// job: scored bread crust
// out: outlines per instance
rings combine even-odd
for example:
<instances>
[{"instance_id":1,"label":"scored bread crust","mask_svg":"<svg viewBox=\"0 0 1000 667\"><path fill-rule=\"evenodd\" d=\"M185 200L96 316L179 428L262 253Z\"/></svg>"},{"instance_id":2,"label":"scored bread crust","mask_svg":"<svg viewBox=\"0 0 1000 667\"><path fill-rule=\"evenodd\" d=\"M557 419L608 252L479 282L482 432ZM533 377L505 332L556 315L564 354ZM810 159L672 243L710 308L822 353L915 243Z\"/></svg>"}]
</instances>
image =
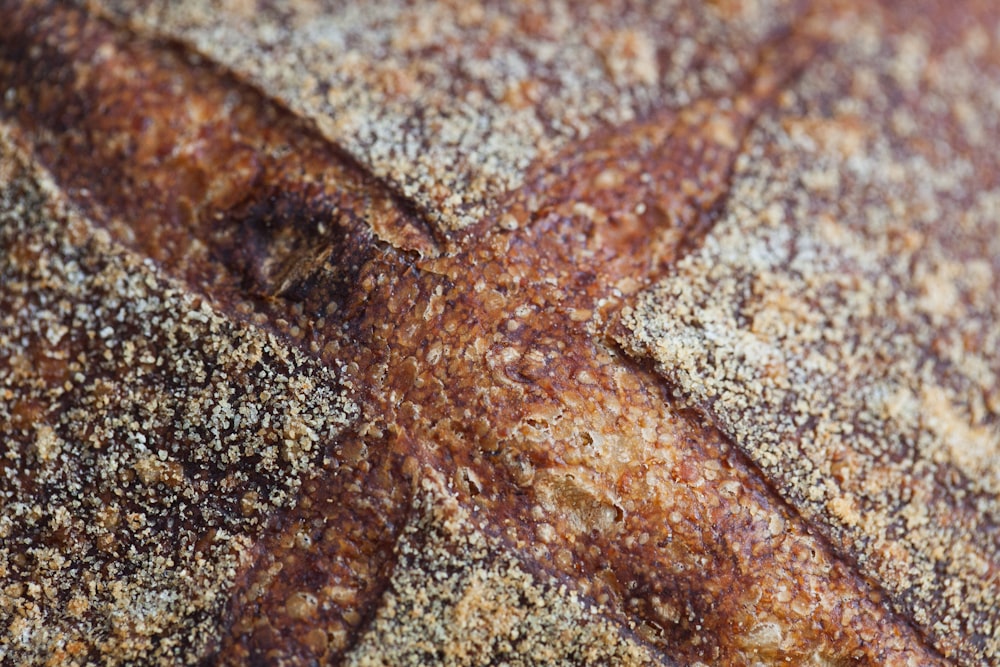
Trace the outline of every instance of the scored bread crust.
<instances>
[{"instance_id":1,"label":"scored bread crust","mask_svg":"<svg viewBox=\"0 0 1000 667\"><path fill-rule=\"evenodd\" d=\"M0 512L2 660L42 664L430 664L769 664L996 664L996 293L995 124L997 11L987 3L693 3L521 6L322 7L322 3L107 3L0 2L2 311L0 428L7 445Z\"/></svg>"}]
</instances>

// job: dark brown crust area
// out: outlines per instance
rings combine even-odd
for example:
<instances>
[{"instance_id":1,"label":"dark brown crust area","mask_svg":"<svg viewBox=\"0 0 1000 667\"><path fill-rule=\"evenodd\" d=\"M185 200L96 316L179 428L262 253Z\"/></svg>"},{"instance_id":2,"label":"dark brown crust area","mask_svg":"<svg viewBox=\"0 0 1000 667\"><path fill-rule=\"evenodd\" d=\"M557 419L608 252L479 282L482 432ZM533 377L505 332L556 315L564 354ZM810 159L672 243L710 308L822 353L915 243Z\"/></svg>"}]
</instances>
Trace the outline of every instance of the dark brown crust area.
<instances>
[{"instance_id":1,"label":"dark brown crust area","mask_svg":"<svg viewBox=\"0 0 1000 667\"><path fill-rule=\"evenodd\" d=\"M398 247L433 255L437 248L420 221L402 211L391 195L341 154L319 139L303 123L249 90L224 79L210 66L194 67L180 51L165 45L155 52L136 53L136 47L73 10L26 6L9 18L3 47L8 91L5 107L35 138L38 156L59 178L83 210L107 221L112 231L129 246L214 295L221 302L253 299L258 310L268 298L286 296L293 299L310 283L323 282L328 302L344 302L374 231ZM82 159L94 160L104 170L99 179L77 166Z\"/></svg>"},{"instance_id":2,"label":"dark brown crust area","mask_svg":"<svg viewBox=\"0 0 1000 667\"><path fill-rule=\"evenodd\" d=\"M305 474L322 459L322 449L359 414L332 366L320 365L260 330L226 320L204 302L108 241L107 235L66 211L46 180L30 170L5 131L0 140L0 248L2 333L0 337L0 436L5 444L0 519L4 658L18 664L94 664L110 656L118 663L190 664L219 645L218 620L238 573L253 560L254 537L278 509L294 503Z\"/></svg>"},{"instance_id":3,"label":"dark brown crust area","mask_svg":"<svg viewBox=\"0 0 1000 667\"><path fill-rule=\"evenodd\" d=\"M881 593L844 564L766 484L747 458L718 431L672 401L658 376L624 358L601 334L618 307L700 242L728 200L732 170L760 116L773 109L782 88L822 45L810 24L763 47L750 60L746 84L724 95L599 132L525 173L523 186L502 198L502 212L444 257L407 207L286 112L172 46L148 42L55 3L1 8L0 76L10 90L3 111L68 196L123 246L144 255L230 318L279 332L286 345L321 366L341 369L361 412L353 426L321 444L292 510L277 512L254 532L253 558L237 569L227 609L216 611L203 654L184 657L222 664L395 663L443 660L469 665L499 655L528 664L546 657L566 663L692 663L943 664L942 659L884 603ZM442 646L420 645L426 636L443 637ZM447 634L461 620L469 636ZM535 641L514 641L525 626Z\"/></svg>"}]
</instances>

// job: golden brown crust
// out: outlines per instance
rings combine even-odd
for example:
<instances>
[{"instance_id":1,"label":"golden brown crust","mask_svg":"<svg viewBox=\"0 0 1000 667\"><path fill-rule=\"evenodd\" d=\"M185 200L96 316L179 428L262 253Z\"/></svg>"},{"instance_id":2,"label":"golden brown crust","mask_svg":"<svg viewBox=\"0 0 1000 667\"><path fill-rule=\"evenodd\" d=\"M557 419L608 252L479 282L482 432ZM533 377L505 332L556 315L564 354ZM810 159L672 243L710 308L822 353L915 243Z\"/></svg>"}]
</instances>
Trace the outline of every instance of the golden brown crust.
<instances>
[{"instance_id":1,"label":"golden brown crust","mask_svg":"<svg viewBox=\"0 0 1000 667\"><path fill-rule=\"evenodd\" d=\"M306 115L358 157L357 164L300 120L176 44L159 42L58 3L0 4L0 77L7 91L1 113L39 167L53 174L47 197L72 202L87 218L65 251L128 258L129 274L142 274L135 257L154 257L161 281L200 295L218 328L199 333L193 349L215 349L244 331L277 333L283 358L296 361L288 376L327 372L332 393L297 397L332 409L346 390L361 410L344 429L317 442L308 467L280 467L274 485L295 485L295 507L264 510L270 520L249 527L222 513L247 536L238 567L217 582L229 600L200 617L201 643L170 658L177 629L127 635L141 661L247 664L378 662L391 644L391 662L426 661L431 653L454 664L509 661L680 663L948 664L911 624L887 606L880 588L858 574L775 492L750 457L700 415L671 398L661 377L624 357L602 334L618 309L688 252L711 245L727 224L705 234L733 202L748 165L781 155L756 146L793 91L824 71L820 53L838 40L846 7L823 5L808 16L749 2L685 6L694 17L662 38L682 40L689 29L698 86L714 81L711 98L678 101L663 91L671 69L643 94L659 96L628 123L616 115L573 135L546 134L533 165L499 164L517 177L497 191L486 169L483 192L470 184L469 154L448 144L436 154L459 165L452 185L496 210L470 228L429 191L406 191L406 182L421 183L426 165L401 163L399 175L349 135L337 135L284 86L316 73L239 63L241 40L213 45L194 29L198 47ZM3 255L1 299L16 299L36 283L16 280L27 259ZM43 429L66 418L61 404L45 403L6 427ZM10 396L25 396L50 373L48 362L19 368ZM367 168L439 215L429 226ZM123 648L80 647L81 660L128 661ZM39 617L40 627L82 632L80 623L50 610ZM5 573L2 584L15 604L25 604L24 573ZM486 63L514 48L503 35L481 46ZM23 356L44 350L35 340L9 336L8 348ZM40 219L23 196L6 200L23 222ZM360 110L392 112L378 85ZM164 619L184 608L188 595L177 593L161 611ZM39 502L35 488L4 486L22 502ZM432 50L423 54L441 76L456 74ZM561 105L568 78L542 83ZM108 622L108 608L92 608L84 622ZM205 502L234 506L226 492L212 490ZM131 406L125 394L109 400L108 413ZM51 234L73 212L45 217ZM16 450L28 454L38 447L18 435ZM247 381L235 367L224 378L238 385ZM747 19L755 10L761 19L748 38ZM441 103L434 78L426 104ZM473 106L487 120L507 113ZM0 356L0 373L13 373L9 357ZM183 450L190 436L167 438ZM181 387L197 377L178 370ZM156 392L176 386L161 378Z\"/></svg>"},{"instance_id":2,"label":"golden brown crust","mask_svg":"<svg viewBox=\"0 0 1000 667\"><path fill-rule=\"evenodd\" d=\"M431 473L422 480L414 501L412 518L401 534L396 547L397 560L378 612L344 663L352 666L452 664L476 664L488 660L511 665L559 664L600 664L630 666L664 664L666 659L584 603L576 590L558 582L534 576L517 554L483 532L470 513L447 488L447 481Z\"/></svg>"}]
</instances>

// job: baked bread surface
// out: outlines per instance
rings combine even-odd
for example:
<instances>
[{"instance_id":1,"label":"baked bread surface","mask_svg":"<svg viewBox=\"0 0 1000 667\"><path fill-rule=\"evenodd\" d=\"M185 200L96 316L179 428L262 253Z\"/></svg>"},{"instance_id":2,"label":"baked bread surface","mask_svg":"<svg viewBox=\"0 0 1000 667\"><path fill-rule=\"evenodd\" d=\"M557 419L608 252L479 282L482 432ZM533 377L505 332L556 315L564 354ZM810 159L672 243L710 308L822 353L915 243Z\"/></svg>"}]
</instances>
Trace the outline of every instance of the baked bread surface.
<instances>
[{"instance_id":1,"label":"baked bread surface","mask_svg":"<svg viewBox=\"0 0 1000 667\"><path fill-rule=\"evenodd\" d=\"M0 429L5 443L0 520L0 657L11 664L997 664L998 364L996 156L999 12L989 3L710 3L325 6L321 3L0 2L0 307Z\"/></svg>"}]
</instances>

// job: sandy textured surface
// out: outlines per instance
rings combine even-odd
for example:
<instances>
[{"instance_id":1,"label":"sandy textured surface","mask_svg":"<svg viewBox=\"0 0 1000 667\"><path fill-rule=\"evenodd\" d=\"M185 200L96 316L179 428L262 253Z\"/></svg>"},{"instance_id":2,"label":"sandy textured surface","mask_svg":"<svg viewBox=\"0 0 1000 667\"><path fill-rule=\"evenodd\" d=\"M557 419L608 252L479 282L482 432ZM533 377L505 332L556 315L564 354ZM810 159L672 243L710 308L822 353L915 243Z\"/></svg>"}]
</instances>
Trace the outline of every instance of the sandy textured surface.
<instances>
[{"instance_id":1,"label":"sandy textured surface","mask_svg":"<svg viewBox=\"0 0 1000 667\"><path fill-rule=\"evenodd\" d=\"M948 26L963 32L957 45L938 45L919 22L887 41L880 36L909 20L899 15L872 13L837 26L838 41L824 66L809 68L779 106L761 118L737 164L726 208L699 251L682 261L669 276L641 295L622 320L631 331L619 340L639 355L652 357L679 394L708 412L770 478L785 498L820 528L859 569L886 589L895 606L929 634L942 651L973 664L1000 658L1000 522L1000 312L997 273L1000 268L1000 190L996 190L996 162L998 53L988 33L996 24Z\"/></svg>"},{"instance_id":2,"label":"sandy textured surface","mask_svg":"<svg viewBox=\"0 0 1000 667\"><path fill-rule=\"evenodd\" d=\"M789 25L803 3L792 0L756 0L744 3L708 3L674 0L650 4L623 2L585 4L567 2L470 5L460 2L297 3L184 1L151 3L116 0L99 3L128 24L188 43L317 124L320 131L421 207L443 232L454 232L474 225L495 209L503 195L522 186L529 166L603 127L628 122L665 108L681 108L700 99L721 95L740 86L755 63L755 51Z\"/></svg>"},{"instance_id":3,"label":"sandy textured surface","mask_svg":"<svg viewBox=\"0 0 1000 667\"><path fill-rule=\"evenodd\" d=\"M335 436L357 416L357 406L345 397L334 368L321 367L261 331L235 324L70 213L46 180L40 182L4 134L0 136L0 271L0 436L4 440L0 516L0 610L6 630L0 660L21 663L70 664L94 652L114 657L113 662L189 662L215 640L217 623L237 573L252 557L253 537L273 511L294 504L301 482L319 452L316 442Z\"/></svg>"},{"instance_id":4,"label":"sandy textured surface","mask_svg":"<svg viewBox=\"0 0 1000 667\"><path fill-rule=\"evenodd\" d=\"M221 2L212 21L203 3L57 2L0 2L0 122L8 129L0 172L0 429L4 437L0 640L5 660L31 664L441 664L930 665L996 664L997 464L997 161L990 149L998 118L996 10L992 3L663 3L530 6L350 5L332 14L323 3Z\"/></svg>"}]
</instances>

